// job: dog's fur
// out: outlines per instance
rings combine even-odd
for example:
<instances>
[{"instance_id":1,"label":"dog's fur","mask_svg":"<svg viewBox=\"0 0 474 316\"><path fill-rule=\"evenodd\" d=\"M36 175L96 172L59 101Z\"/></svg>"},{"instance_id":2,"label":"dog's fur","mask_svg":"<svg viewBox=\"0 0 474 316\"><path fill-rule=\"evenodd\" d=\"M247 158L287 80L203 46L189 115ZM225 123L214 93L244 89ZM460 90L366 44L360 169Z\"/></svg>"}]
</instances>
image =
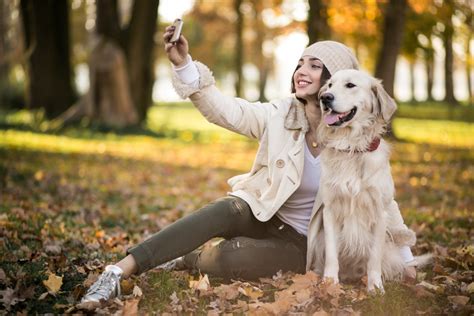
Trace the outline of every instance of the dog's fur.
<instances>
[{"instance_id":1,"label":"dog's fur","mask_svg":"<svg viewBox=\"0 0 474 316\"><path fill-rule=\"evenodd\" d=\"M380 81L363 72L355 70L344 70L336 73L320 91L322 118L318 131L318 140L324 147L321 156L321 165L322 171L320 187L324 205L323 214L323 226L324 246L316 250L324 253L316 256L321 261L317 265L324 268L324 277L339 282L339 276L342 280L359 279L364 275L368 275L368 291L378 289L383 291L382 279L394 279L401 276L406 265L400 253L399 245L413 245L415 241L415 234L407 228L394 232L389 230L390 215L399 212L397 204L394 200L394 186L389 163L389 145L382 139L377 149L372 151L368 150L373 140L382 137L391 118L396 109L396 104L383 88ZM356 108L355 116L337 126L328 126L333 123L335 112L346 114ZM333 114L333 119L328 119Z\"/></svg>"}]
</instances>

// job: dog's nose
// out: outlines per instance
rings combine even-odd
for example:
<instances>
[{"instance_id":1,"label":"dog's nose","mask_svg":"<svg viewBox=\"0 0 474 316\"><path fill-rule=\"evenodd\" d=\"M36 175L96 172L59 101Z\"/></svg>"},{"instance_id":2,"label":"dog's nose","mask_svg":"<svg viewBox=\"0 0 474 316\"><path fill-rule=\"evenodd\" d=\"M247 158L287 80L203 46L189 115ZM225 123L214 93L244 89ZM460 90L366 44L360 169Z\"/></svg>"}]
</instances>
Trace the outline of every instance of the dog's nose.
<instances>
[{"instance_id":1,"label":"dog's nose","mask_svg":"<svg viewBox=\"0 0 474 316\"><path fill-rule=\"evenodd\" d=\"M330 108L332 107L332 103L334 100L334 95L332 93L326 92L328 93L323 93L321 96L321 101L325 108L326 109Z\"/></svg>"}]
</instances>

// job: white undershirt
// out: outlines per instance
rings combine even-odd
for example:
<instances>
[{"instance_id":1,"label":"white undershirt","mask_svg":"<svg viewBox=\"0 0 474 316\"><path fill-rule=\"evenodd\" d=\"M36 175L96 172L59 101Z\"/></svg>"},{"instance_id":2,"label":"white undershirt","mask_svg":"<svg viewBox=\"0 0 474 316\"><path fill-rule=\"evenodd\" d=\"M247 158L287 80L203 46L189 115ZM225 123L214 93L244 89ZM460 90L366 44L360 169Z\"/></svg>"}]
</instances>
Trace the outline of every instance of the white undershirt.
<instances>
[{"instance_id":1,"label":"white undershirt","mask_svg":"<svg viewBox=\"0 0 474 316\"><path fill-rule=\"evenodd\" d=\"M319 188L320 177L321 175L320 156L315 158L311 153L305 141L304 144L304 164L303 173L300 185L282 206L276 214L281 220L294 228L299 233L306 236L316 195Z\"/></svg>"},{"instance_id":2,"label":"white undershirt","mask_svg":"<svg viewBox=\"0 0 474 316\"><path fill-rule=\"evenodd\" d=\"M297 232L306 236L316 195L319 188L319 184L321 173L319 156L315 158L311 153L305 141L305 157L303 173L299 188L295 191L283 205L277 213L277 215L281 220L294 228ZM188 55L186 64L180 67L172 67L182 82L196 88L199 86L200 75L197 68L190 55ZM414 260L410 247L406 246L401 246L400 251L403 258L407 263Z\"/></svg>"}]
</instances>

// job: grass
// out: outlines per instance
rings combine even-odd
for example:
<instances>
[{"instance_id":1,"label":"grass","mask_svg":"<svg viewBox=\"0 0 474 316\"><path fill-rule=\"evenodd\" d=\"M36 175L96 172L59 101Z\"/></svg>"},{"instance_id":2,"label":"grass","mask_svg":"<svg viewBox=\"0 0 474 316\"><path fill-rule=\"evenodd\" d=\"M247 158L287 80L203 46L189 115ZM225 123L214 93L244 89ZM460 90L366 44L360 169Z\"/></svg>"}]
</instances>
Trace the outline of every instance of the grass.
<instances>
[{"instance_id":1,"label":"grass","mask_svg":"<svg viewBox=\"0 0 474 316\"><path fill-rule=\"evenodd\" d=\"M249 171L258 144L206 123L194 109L184 104L156 107L150 114L149 133L133 134L106 132L76 126L58 132L42 132L40 126L48 131L48 121L37 121L30 112L18 112L0 116L0 208L0 304L8 314L65 313L84 292L89 278L103 269L104 264L121 258L125 250L176 219L225 194L229 189L225 182L230 176ZM469 314L469 310L450 302L448 297L472 297L466 289L473 282L474 254L468 247L472 245L474 169L473 123L442 120L416 120L409 118L397 118L393 125L399 140L393 141L392 171L397 191L396 195L406 223L416 231L419 237L414 253L433 252L437 269L430 267L420 271L420 280L438 286L441 291L428 293L396 283L387 284L385 297L376 296L353 301L349 296L341 299L341 304L365 315L450 314ZM207 313L217 298L190 293L188 288L189 274L151 271L123 285L128 294L136 283L145 292L139 306L140 313L172 312L170 295L175 292L186 313ZM59 292L40 299L47 291L43 283L50 272L62 277L63 284ZM6 307L5 289L12 289L19 301ZM263 299L271 301L276 289L269 286ZM321 305L335 313L344 306L335 309L328 300ZM231 313L234 301L221 305ZM249 299L240 295L238 300L250 303ZM210 283L216 286L221 282L212 279Z\"/></svg>"}]
</instances>

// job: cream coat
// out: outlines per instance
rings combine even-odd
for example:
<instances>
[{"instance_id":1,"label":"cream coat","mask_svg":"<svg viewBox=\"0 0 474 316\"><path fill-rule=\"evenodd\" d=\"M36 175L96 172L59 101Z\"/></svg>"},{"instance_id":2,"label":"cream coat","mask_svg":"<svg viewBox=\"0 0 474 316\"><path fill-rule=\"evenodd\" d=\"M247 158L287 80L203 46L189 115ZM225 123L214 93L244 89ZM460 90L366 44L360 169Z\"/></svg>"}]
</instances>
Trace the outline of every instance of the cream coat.
<instances>
[{"instance_id":1,"label":"cream coat","mask_svg":"<svg viewBox=\"0 0 474 316\"><path fill-rule=\"evenodd\" d=\"M255 217L262 222L268 221L280 208L299 186L302 176L304 161L304 148L305 134L309 128L303 105L294 96L266 103L252 103L245 100L224 95L216 87L212 74L206 66L199 62L195 62L200 74L199 88L195 88L181 82L175 73L173 80L173 84L177 92L183 99L189 97L193 103L208 121L230 130L259 141L259 147L252 167L249 173L244 174L233 177L228 182L232 189L230 194L243 198L249 205ZM318 244L317 236L322 227L322 199L318 192L314 205L308 235L307 269L314 269L315 255L315 250ZM398 210L390 214L389 225L389 230L396 232L407 230L400 213ZM400 245L407 244L404 240Z\"/></svg>"}]
</instances>

